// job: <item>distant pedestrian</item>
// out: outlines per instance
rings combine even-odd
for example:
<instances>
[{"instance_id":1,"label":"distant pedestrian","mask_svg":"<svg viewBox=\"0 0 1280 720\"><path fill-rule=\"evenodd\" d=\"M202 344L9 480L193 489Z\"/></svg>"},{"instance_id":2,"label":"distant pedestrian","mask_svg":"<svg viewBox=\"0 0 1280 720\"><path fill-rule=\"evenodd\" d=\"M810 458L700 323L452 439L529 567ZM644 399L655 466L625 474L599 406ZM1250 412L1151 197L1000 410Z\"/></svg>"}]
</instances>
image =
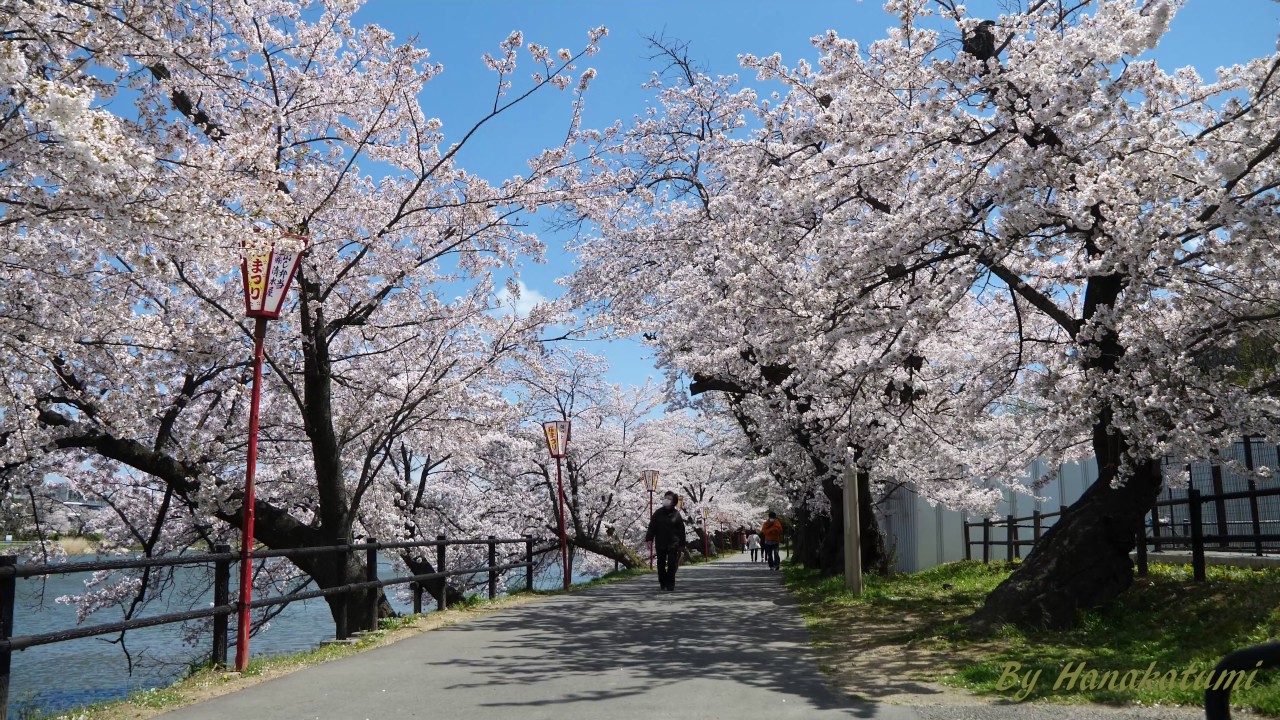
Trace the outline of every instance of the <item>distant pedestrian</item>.
<instances>
[{"instance_id":1,"label":"distant pedestrian","mask_svg":"<svg viewBox=\"0 0 1280 720\"><path fill-rule=\"evenodd\" d=\"M758 557L761 546L761 538L757 533L753 532L749 537L747 543L747 547L750 553L752 563L758 562Z\"/></svg>"},{"instance_id":2,"label":"distant pedestrian","mask_svg":"<svg viewBox=\"0 0 1280 720\"><path fill-rule=\"evenodd\" d=\"M647 530L646 541L653 541L657 560L660 588L667 591L674 591L676 572L678 568L680 554L686 543L686 534L684 522L678 507L679 496L670 490L663 494L663 505L653 513Z\"/></svg>"},{"instance_id":3,"label":"distant pedestrian","mask_svg":"<svg viewBox=\"0 0 1280 720\"><path fill-rule=\"evenodd\" d=\"M780 570L779 546L784 532L783 524L777 519L776 512L770 511L768 520L762 525L760 533L763 538L763 546L765 558L771 570Z\"/></svg>"}]
</instances>

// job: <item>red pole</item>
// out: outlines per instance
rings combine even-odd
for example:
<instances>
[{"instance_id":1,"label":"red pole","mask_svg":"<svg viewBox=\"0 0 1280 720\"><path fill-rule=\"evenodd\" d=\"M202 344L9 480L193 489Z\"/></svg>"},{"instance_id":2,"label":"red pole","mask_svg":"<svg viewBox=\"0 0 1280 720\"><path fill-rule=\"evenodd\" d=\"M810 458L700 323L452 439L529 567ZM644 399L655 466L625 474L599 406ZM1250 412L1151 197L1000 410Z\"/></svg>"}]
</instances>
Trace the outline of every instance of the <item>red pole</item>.
<instances>
[{"instance_id":1,"label":"red pole","mask_svg":"<svg viewBox=\"0 0 1280 720\"><path fill-rule=\"evenodd\" d=\"M565 512L564 494L561 471L561 459L557 457L557 482L559 493L560 521L560 529L562 552L563 582L563 588L567 591L570 587L570 573L568 561L567 540L567 530L566 532L567 518Z\"/></svg>"},{"instance_id":2,"label":"red pole","mask_svg":"<svg viewBox=\"0 0 1280 720\"><path fill-rule=\"evenodd\" d=\"M251 600L252 566L251 556L254 534L255 475L257 455L261 374L263 357L263 347L267 324L266 318L260 317L256 319L254 335L253 377L249 429L248 451L243 509L237 636L237 647L235 667L237 672L244 672L247 666L249 650L249 604Z\"/></svg>"},{"instance_id":3,"label":"red pole","mask_svg":"<svg viewBox=\"0 0 1280 720\"><path fill-rule=\"evenodd\" d=\"M709 552L709 531L707 526L704 521L704 558L709 561L710 557Z\"/></svg>"},{"instance_id":4,"label":"red pole","mask_svg":"<svg viewBox=\"0 0 1280 720\"><path fill-rule=\"evenodd\" d=\"M648 541L649 561L649 568L650 570L654 569L654 544L652 540ZM654 491L650 488L649 493L649 508L651 519L653 514L653 495Z\"/></svg>"}]
</instances>

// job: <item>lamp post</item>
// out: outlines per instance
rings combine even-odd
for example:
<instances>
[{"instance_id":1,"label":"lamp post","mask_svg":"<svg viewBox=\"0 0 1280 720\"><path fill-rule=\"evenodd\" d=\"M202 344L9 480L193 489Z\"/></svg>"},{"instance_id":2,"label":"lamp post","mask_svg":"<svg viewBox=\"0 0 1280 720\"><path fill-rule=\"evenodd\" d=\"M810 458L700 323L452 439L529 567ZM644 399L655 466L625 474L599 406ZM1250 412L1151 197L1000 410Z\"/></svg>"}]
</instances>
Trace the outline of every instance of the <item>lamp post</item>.
<instances>
[{"instance_id":1,"label":"lamp post","mask_svg":"<svg viewBox=\"0 0 1280 720\"><path fill-rule=\"evenodd\" d=\"M273 242L266 248L243 245L244 255L241 268L246 312L246 316L255 319L251 401L248 434L248 443L242 526L237 632L236 672L243 672L247 667L249 651L250 609L252 585L252 550L254 539L255 474L256 470L262 366L267 320L279 318L283 301L295 275L308 239L300 235L285 234L291 241L288 247L279 247Z\"/></svg>"},{"instance_id":2,"label":"lamp post","mask_svg":"<svg viewBox=\"0 0 1280 720\"><path fill-rule=\"evenodd\" d=\"M642 472L642 478L645 486L649 494L649 509L651 518L654 511L653 505L654 501L654 494L658 487L659 475L659 471L650 469ZM648 541L649 562L649 568L652 570L654 566L654 544L652 540Z\"/></svg>"},{"instance_id":3,"label":"lamp post","mask_svg":"<svg viewBox=\"0 0 1280 720\"><path fill-rule=\"evenodd\" d=\"M704 558L708 561L710 560L709 549L709 509L706 507L702 507L701 512L703 521L704 549Z\"/></svg>"},{"instance_id":4,"label":"lamp post","mask_svg":"<svg viewBox=\"0 0 1280 720\"><path fill-rule=\"evenodd\" d=\"M568 590L571 583L570 573L568 560L566 519L561 466L561 460L567 456L567 446L570 438L571 426L568 420L543 422L543 427L546 440L551 457L556 458L559 511L559 527L561 543L563 576L563 589Z\"/></svg>"}]
</instances>

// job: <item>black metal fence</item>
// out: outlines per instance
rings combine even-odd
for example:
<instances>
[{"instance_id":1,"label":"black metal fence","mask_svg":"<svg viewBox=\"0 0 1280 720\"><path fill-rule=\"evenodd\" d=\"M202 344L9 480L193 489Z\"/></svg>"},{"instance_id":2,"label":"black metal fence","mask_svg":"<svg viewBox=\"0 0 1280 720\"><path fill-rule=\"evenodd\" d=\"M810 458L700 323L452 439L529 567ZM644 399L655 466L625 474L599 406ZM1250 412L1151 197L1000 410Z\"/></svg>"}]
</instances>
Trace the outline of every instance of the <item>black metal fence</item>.
<instances>
[{"instance_id":1,"label":"black metal fence","mask_svg":"<svg viewBox=\"0 0 1280 720\"><path fill-rule=\"evenodd\" d=\"M12 653L28 648L135 629L213 618L211 658L214 665L223 666L227 664L229 619L240 607L230 599L231 566L241 557L224 545L215 547L213 553L162 557L54 564L19 564L17 556L0 556L0 720L7 720ZM412 588L414 613L422 613L423 582L487 573L487 597L496 598L499 573L524 567L526 588L533 589L534 555L548 548L535 549L533 537L506 539L495 538L451 540L439 535L436 540L381 543L370 537L364 543L276 550L257 550L251 554L254 559L279 558L293 559L311 556L332 556L340 579L345 580L348 563L354 552L365 552L366 577L362 580L342 583L332 587L251 600L249 608L269 607L319 597L338 596L342 604L335 614L335 635L340 640L350 636L345 613L348 594L408 583ZM86 572L203 565L213 568L214 594L213 607L31 635L15 636L15 599L18 579ZM384 579L378 577L377 551L436 547L436 572ZM488 546L487 565L448 570L447 548L451 546ZM523 544L523 562L497 564L498 545ZM380 593L368 593L370 626L362 630L376 630ZM437 600L438 611L447 608L447 593L442 589Z\"/></svg>"},{"instance_id":2,"label":"black metal fence","mask_svg":"<svg viewBox=\"0 0 1280 720\"><path fill-rule=\"evenodd\" d=\"M973 560L973 545L981 545L981 556L984 563L990 562L993 548L1003 547L1005 559L1009 561L1022 557L1022 547L1036 544L1048 526L1045 521L1060 517L1062 512L1043 513L1037 510L1029 516L1019 517L1009 515L1003 520L994 520L986 518L979 522L963 521L965 560ZM971 536L971 528L982 528L981 540L974 540ZM996 529L1002 531L1003 538L993 539L993 533ZM1027 531L1027 537L1023 537L1022 532Z\"/></svg>"},{"instance_id":3,"label":"black metal fence","mask_svg":"<svg viewBox=\"0 0 1280 720\"><path fill-rule=\"evenodd\" d=\"M1156 552L1172 548L1191 551L1201 568L1202 577L1205 550L1253 554L1280 553L1280 487L1259 488L1253 474L1254 469L1265 467L1280 471L1280 446L1266 444L1258 437L1246 436L1218 454L1220 459L1233 461L1246 470L1238 474L1221 461L1209 461L1182 465L1176 469L1185 471L1188 481L1186 487L1166 487L1136 533L1140 571L1145 572L1145 556L1149 546ZM974 559L974 545L980 546L982 561L989 562L995 553L1010 561L1023 556L1023 548L1033 546L1062 512L1036 513L1028 516L963 522L965 559ZM981 527L981 539L974 539L973 533ZM1167 460L1163 464L1166 470L1175 466Z\"/></svg>"},{"instance_id":4,"label":"black metal fence","mask_svg":"<svg viewBox=\"0 0 1280 720\"><path fill-rule=\"evenodd\" d=\"M1188 548L1191 529L1189 494L1197 490L1207 507L1202 507L1204 520L1213 526L1214 550L1253 552L1256 556L1268 552L1280 552L1280 540L1255 540L1255 536L1280 535L1280 496L1260 490L1251 472L1256 468L1267 467L1280 472L1276 446L1265 444L1258 438L1249 437L1224 448L1221 457L1234 461L1245 468L1247 473L1241 474L1218 462L1203 462L1184 465L1178 468L1189 475L1187 487L1168 487L1157 506L1161 511L1149 520L1156 551L1168 543L1173 547Z\"/></svg>"},{"instance_id":5,"label":"black metal fence","mask_svg":"<svg viewBox=\"0 0 1280 720\"><path fill-rule=\"evenodd\" d=\"M1264 503L1273 505L1280 496L1279 487L1205 495L1195 488L1187 489L1183 497L1157 501L1135 530L1135 540L1138 574L1146 575L1148 550L1158 552L1172 548L1191 551L1194 580L1205 580L1206 550L1260 556L1276 551L1280 541L1280 533L1268 529L1280 520L1263 518L1259 509ZM979 522L964 522L965 559L973 559L973 545L980 545L982 562L990 562L994 549L1003 548L1004 558L1009 561L1022 557L1022 548L1035 545L1045 529L1044 520L1061 516L1061 512L1043 513L1036 512L1026 517L1007 516L1004 520L983 519ZM1251 518L1231 524L1225 517L1222 508L1230 502L1245 502L1251 510ZM1184 517L1176 525L1167 518L1175 509ZM981 538L974 540L972 530L981 527ZM1248 525L1249 533L1240 532L1240 525ZM1030 537L1022 538L1023 531L1029 531ZM993 538L997 531L1004 537Z\"/></svg>"}]
</instances>

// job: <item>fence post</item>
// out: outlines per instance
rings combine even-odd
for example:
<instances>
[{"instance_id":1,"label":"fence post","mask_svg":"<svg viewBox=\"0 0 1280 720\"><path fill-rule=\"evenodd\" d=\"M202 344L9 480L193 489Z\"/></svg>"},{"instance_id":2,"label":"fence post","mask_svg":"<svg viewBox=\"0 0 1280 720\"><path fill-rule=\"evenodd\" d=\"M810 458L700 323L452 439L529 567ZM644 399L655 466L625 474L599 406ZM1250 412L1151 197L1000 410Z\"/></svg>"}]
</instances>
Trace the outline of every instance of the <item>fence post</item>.
<instances>
[{"instance_id":1,"label":"fence post","mask_svg":"<svg viewBox=\"0 0 1280 720\"><path fill-rule=\"evenodd\" d=\"M1227 513L1224 501L1219 497L1215 502L1215 512L1217 523L1217 534L1223 538L1219 543L1219 547L1227 548L1231 545L1227 536L1229 532ZM1212 493L1220 497L1225 492L1220 465L1214 464L1211 468ZM1189 475L1191 467L1188 463L1187 467Z\"/></svg>"},{"instance_id":2,"label":"fence post","mask_svg":"<svg viewBox=\"0 0 1280 720\"><path fill-rule=\"evenodd\" d=\"M1188 493L1193 572L1194 580L1203 582L1206 578L1202 525L1202 511L1200 493L1197 489L1190 489Z\"/></svg>"},{"instance_id":3,"label":"fence post","mask_svg":"<svg viewBox=\"0 0 1280 720\"><path fill-rule=\"evenodd\" d=\"M376 631L378 627L378 612L380 604L380 590L376 588L368 588L366 599L366 607L369 614L369 631ZM377 564L378 560L376 547L366 548L366 582L375 582L379 581ZM376 538L370 537L365 539L367 544L376 546Z\"/></svg>"},{"instance_id":4,"label":"fence post","mask_svg":"<svg viewBox=\"0 0 1280 720\"><path fill-rule=\"evenodd\" d=\"M984 518L983 523L983 539L982 543L983 547L983 563L989 563L990 561L991 522L990 518Z\"/></svg>"},{"instance_id":5,"label":"fence post","mask_svg":"<svg viewBox=\"0 0 1280 720\"><path fill-rule=\"evenodd\" d=\"M415 581L410 583L413 599L413 612L416 616L422 614L422 597L423 589L420 583Z\"/></svg>"},{"instance_id":6,"label":"fence post","mask_svg":"<svg viewBox=\"0 0 1280 720\"><path fill-rule=\"evenodd\" d=\"M225 613L213 617L213 644L211 662L215 667L223 667L227 666L228 646L228 635L229 617ZM231 571L229 558L215 561L214 574L214 606L219 607L230 604L230 592L229 587ZM232 552L230 546L225 544L214 545L213 552L217 554L224 554Z\"/></svg>"},{"instance_id":7,"label":"fence post","mask_svg":"<svg viewBox=\"0 0 1280 720\"><path fill-rule=\"evenodd\" d=\"M0 578L0 639L7 641L13 636L16 587L16 575L7 575ZM0 651L0 720L7 720L12 652L7 646ZM6 555L0 557L0 567L16 569L18 556Z\"/></svg>"},{"instance_id":8,"label":"fence post","mask_svg":"<svg viewBox=\"0 0 1280 720\"><path fill-rule=\"evenodd\" d=\"M525 549L526 575L526 590L532 592L534 588L534 584L533 545L534 541L532 535L525 535Z\"/></svg>"},{"instance_id":9,"label":"fence post","mask_svg":"<svg viewBox=\"0 0 1280 720\"><path fill-rule=\"evenodd\" d=\"M1251 435L1245 434L1243 438L1243 450L1245 466L1249 472L1248 483L1252 528L1254 539L1255 554L1259 557L1263 556L1263 550L1261 538L1260 517L1256 480L1253 476L1254 462L1252 450Z\"/></svg>"},{"instance_id":10,"label":"fence post","mask_svg":"<svg viewBox=\"0 0 1280 720\"><path fill-rule=\"evenodd\" d=\"M437 572L442 573L447 572L446 567L446 546L447 539L445 535L437 535L437 540L439 543L437 546ZM448 577L442 577L442 584L439 596L437 602L437 610L444 611L447 607L447 603Z\"/></svg>"},{"instance_id":11,"label":"fence post","mask_svg":"<svg viewBox=\"0 0 1280 720\"><path fill-rule=\"evenodd\" d=\"M1145 514L1138 519L1135 536L1137 560L1137 574L1145 577L1148 573L1147 546L1147 541L1145 527Z\"/></svg>"},{"instance_id":12,"label":"fence post","mask_svg":"<svg viewBox=\"0 0 1280 720\"><path fill-rule=\"evenodd\" d=\"M965 560L969 562L972 558L970 534L970 529L971 525L969 521L963 519L964 546Z\"/></svg>"},{"instance_id":13,"label":"fence post","mask_svg":"<svg viewBox=\"0 0 1280 720\"><path fill-rule=\"evenodd\" d=\"M1017 534L1017 527L1014 516L1010 514L1006 516L1006 561L1011 562L1014 560Z\"/></svg>"},{"instance_id":14,"label":"fence post","mask_svg":"<svg viewBox=\"0 0 1280 720\"><path fill-rule=\"evenodd\" d=\"M1040 540L1042 533L1042 513L1039 509L1033 510L1033 551L1035 546Z\"/></svg>"},{"instance_id":15,"label":"fence post","mask_svg":"<svg viewBox=\"0 0 1280 720\"><path fill-rule=\"evenodd\" d=\"M1152 511L1152 542L1154 549L1157 553L1161 551L1160 531L1161 519L1159 512L1160 508L1158 504L1153 506Z\"/></svg>"},{"instance_id":16,"label":"fence post","mask_svg":"<svg viewBox=\"0 0 1280 720\"><path fill-rule=\"evenodd\" d=\"M496 598L497 582L497 571L493 569L497 565L496 560L496 549L495 536L487 535L488 545L488 564L489 568L488 577L488 597L491 601Z\"/></svg>"},{"instance_id":17,"label":"fence post","mask_svg":"<svg viewBox=\"0 0 1280 720\"><path fill-rule=\"evenodd\" d=\"M349 546L347 539L340 536L336 540L335 552L336 574L336 586L342 586L347 584L347 573ZM337 640L346 640L349 636L349 631L347 618L348 598L348 593L340 593L335 598L338 606L335 621L335 635Z\"/></svg>"}]
</instances>

